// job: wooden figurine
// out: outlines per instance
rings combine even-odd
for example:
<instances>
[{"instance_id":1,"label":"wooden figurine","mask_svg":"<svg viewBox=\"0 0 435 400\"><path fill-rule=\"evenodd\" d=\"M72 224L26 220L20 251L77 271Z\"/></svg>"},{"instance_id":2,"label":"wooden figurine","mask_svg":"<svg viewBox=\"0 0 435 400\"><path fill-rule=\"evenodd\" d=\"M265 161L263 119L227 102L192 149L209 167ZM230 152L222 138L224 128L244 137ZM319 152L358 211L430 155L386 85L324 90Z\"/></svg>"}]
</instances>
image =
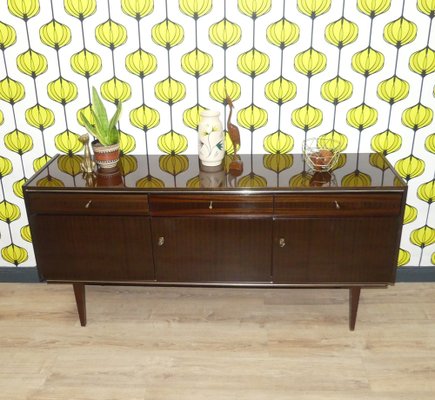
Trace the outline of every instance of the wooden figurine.
<instances>
[{"instance_id":1,"label":"wooden figurine","mask_svg":"<svg viewBox=\"0 0 435 400\"><path fill-rule=\"evenodd\" d=\"M229 169L230 174L234 176L240 176L243 171L243 164L240 158L237 154L237 151L241 144L240 137L240 133L238 127L231 122L232 112L234 106L231 98L227 92L226 97L227 104L229 105L230 109L227 121L227 130L232 143L234 152L233 151L232 161L230 162Z\"/></svg>"}]
</instances>

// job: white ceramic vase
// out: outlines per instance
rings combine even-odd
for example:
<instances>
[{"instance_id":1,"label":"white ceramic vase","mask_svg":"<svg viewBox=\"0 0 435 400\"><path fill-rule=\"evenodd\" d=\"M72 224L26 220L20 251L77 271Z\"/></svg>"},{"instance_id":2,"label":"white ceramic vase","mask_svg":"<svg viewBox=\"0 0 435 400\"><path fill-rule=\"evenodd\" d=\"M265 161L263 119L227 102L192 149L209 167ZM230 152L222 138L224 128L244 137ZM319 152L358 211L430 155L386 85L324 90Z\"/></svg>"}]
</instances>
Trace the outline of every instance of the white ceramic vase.
<instances>
[{"instance_id":1,"label":"white ceramic vase","mask_svg":"<svg viewBox=\"0 0 435 400\"><path fill-rule=\"evenodd\" d=\"M204 166L217 166L221 163L225 155L225 138L222 126L219 117L220 113L212 110L205 110L200 113L200 119L198 127L198 150L199 158Z\"/></svg>"}]
</instances>

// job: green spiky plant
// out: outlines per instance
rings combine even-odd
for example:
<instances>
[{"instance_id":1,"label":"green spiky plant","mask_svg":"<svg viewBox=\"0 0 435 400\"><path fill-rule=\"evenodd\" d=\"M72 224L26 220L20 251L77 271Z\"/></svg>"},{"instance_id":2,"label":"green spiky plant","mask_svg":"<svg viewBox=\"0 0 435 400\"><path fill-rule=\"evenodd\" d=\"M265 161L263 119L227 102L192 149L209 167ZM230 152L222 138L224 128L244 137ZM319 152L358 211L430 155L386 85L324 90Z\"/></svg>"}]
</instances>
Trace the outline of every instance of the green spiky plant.
<instances>
[{"instance_id":1,"label":"green spiky plant","mask_svg":"<svg viewBox=\"0 0 435 400\"><path fill-rule=\"evenodd\" d=\"M108 119L106 109L94 86L92 89L92 103L91 114L95 122L93 126L82 112L81 115L83 121L89 133L93 135L103 146L108 146L119 143L120 135L116 125L119 119L122 107L121 102L118 102L116 110L110 121Z\"/></svg>"}]
</instances>

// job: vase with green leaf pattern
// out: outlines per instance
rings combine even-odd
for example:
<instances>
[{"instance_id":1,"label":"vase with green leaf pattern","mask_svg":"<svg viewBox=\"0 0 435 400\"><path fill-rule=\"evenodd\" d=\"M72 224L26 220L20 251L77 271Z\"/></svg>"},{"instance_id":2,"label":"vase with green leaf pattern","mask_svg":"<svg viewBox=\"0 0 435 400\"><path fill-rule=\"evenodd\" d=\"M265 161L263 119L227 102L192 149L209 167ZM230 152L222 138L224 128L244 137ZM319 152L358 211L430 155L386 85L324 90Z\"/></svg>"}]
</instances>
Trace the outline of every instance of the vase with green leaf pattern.
<instances>
[{"instance_id":1,"label":"vase with green leaf pattern","mask_svg":"<svg viewBox=\"0 0 435 400\"><path fill-rule=\"evenodd\" d=\"M221 164L225 154L225 137L221 122L219 118L220 112L209 110L203 110L200 114L200 118L198 126L198 154L202 164L206 166L216 166Z\"/></svg>"}]
</instances>

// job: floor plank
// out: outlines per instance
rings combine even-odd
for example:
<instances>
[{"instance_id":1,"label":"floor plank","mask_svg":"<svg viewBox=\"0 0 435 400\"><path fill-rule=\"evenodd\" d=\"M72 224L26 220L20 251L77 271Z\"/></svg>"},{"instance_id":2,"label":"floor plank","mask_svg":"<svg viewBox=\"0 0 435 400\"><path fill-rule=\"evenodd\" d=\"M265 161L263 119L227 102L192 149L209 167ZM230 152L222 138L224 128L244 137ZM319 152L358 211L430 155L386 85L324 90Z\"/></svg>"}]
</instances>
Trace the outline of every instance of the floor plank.
<instances>
[{"instance_id":1,"label":"floor plank","mask_svg":"<svg viewBox=\"0 0 435 400\"><path fill-rule=\"evenodd\" d=\"M435 398L435 284L399 284L388 289L368 289L362 291L356 329L353 333L348 330L348 291L336 289L315 290L309 289L284 290L128 287L87 286L88 325L84 329L79 322L71 285L19 284L2 283L0 287L0 399L58 400L63 399L97 400L130 399L135 400L208 399L272 399L333 400L350 399L399 400L403 399L426 400Z\"/></svg>"}]
</instances>

